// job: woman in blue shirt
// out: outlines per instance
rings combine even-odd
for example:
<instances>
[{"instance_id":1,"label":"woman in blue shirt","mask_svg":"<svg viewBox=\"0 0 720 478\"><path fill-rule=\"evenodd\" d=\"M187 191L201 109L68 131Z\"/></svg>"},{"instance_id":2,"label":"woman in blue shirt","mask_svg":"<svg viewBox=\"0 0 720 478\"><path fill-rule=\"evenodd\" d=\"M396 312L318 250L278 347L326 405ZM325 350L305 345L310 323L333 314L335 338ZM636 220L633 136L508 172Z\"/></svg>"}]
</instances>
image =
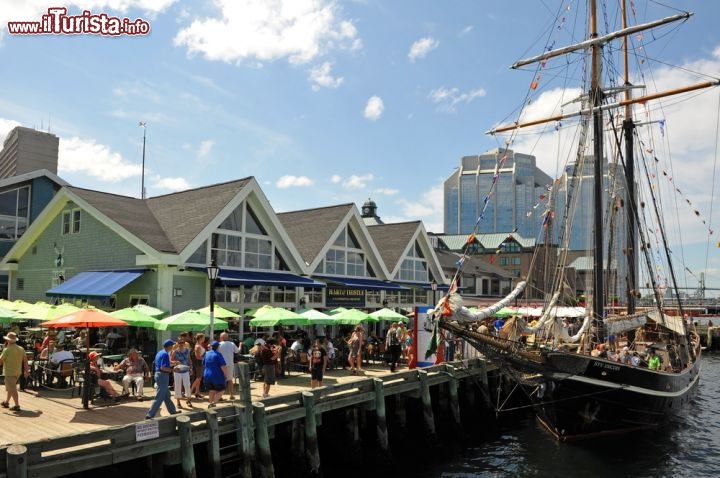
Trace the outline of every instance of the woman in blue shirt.
<instances>
[{"instance_id":1,"label":"woman in blue shirt","mask_svg":"<svg viewBox=\"0 0 720 478\"><path fill-rule=\"evenodd\" d=\"M211 350L204 355L203 362L204 367L203 380L208 393L209 403L208 408L215 407L217 402L220 400L225 389L227 378L227 365L222 355L217 350L219 346L219 341L212 341Z\"/></svg>"}]
</instances>

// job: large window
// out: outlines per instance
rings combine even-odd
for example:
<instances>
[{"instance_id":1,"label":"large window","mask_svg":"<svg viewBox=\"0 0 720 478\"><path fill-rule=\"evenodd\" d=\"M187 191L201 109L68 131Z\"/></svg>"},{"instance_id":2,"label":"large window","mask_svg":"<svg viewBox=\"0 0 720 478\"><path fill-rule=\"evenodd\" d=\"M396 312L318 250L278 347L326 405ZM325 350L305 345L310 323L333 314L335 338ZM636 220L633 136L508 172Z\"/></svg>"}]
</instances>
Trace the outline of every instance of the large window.
<instances>
[{"instance_id":1,"label":"large window","mask_svg":"<svg viewBox=\"0 0 720 478\"><path fill-rule=\"evenodd\" d=\"M0 193L0 239L9 240L15 240L21 236L25 231L28 225L29 219L29 186L14 189Z\"/></svg>"},{"instance_id":2,"label":"large window","mask_svg":"<svg viewBox=\"0 0 720 478\"><path fill-rule=\"evenodd\" d=\"M427 262L422 253L417 243L415 243L403 260L401 264L400 270L396 276L397 280L403 281L420 282L426 282L428 278Z\"/></svg>"},{"instance_id":3,"label":"large window","mask_svg":"<svg viewBox=\"0 0 720 478\"><path fill-rule=\"evenodd\" d=\"M348 227L340 232L333 243L333 246L326 252L324 260L318 266L315 272L320 273L358 277L367 277L366 272L367 268L364 254L357 239L350 228Z\"/></svg>"}]
</instances>

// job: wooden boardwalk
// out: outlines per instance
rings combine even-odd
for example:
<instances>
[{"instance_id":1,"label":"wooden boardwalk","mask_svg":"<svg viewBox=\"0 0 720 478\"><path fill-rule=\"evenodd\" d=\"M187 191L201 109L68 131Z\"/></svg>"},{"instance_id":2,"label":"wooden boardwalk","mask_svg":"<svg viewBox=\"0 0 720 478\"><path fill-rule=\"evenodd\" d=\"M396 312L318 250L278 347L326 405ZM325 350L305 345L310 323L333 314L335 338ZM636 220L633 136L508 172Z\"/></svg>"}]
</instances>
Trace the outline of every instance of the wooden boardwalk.
<instances>
[{"instance_id":1,"label":"wooden boardwalk","mask_svg":"<svg viewBox=\"0 0 720 478\"><path fill-rule=\"evenodd\" d=\"M71 389L56 390L45 388L20 393L21 412L13 412L0 407L3 425L0 429L0 446L25 443L73 435L143 421L155 391L151 386L145 386L144 392L147 398L142 402L130 397L116 404L99 400L87 410L82 407L81 399L75 390L75 396L71 397ZM271 387L271 398L310 389L310 375L294 371ZM349 370L340 368L326 372L324 385L329 386L345 383L357 380L359 376L350 374ZM388 367L373 363L365 365L364 377L378 377L390 374ZM252 401L262 402L262 382L252 380L251 385L251 393ZM193 400L194 411L207 409L208 402L205 398L201 400ZM219 406L231 404L227 392ZM163 405L157 416L167 416L168 412ZM115 390L122 391L121 384L113 382ZM236 400L241 397L241 393L235 393ZM183 401L184 411L190 411ZM407 370L406 366L398 370ZM0 393L5 394L1 386Z\"/></svg>"}]
</instances>

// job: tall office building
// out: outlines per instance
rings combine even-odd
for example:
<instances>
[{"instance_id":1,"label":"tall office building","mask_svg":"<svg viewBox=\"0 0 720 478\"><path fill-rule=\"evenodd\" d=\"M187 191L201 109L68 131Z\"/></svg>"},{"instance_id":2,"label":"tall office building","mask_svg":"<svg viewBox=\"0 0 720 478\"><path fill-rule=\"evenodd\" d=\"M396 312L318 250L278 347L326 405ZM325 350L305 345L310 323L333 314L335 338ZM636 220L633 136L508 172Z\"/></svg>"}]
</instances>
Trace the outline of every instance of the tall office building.
<instances>
[{"instance_id":1,"label":"tall office building","mask_svg":"<svg viewBox=\"0 0 720 478\"><path fill-rule=\"evenodd\" d=\"M535 238L543 220L542 211L533 207L547 191L547 187L553 182L552 178L536 167L536 160L534 156L503 149L491 151L481 155L461 157L460 166L444 183L444 234L468 234L472 232L476 222L482 213L478 231L482 233L503 233L518 232L522 237ZM496 169L499 174L493 193L489 196L487 206L483 214L485 199L490 192Z\"/></svg>"},{"instance_id":2,"label":"tall office building","mask_svg":"<svg viewBox=\"0 0 720 478\"><path fill-rule=\"evenodd\" d=\"M10 131L4 141L2 150L0 150L0 178L8 178L43 169L57 175L59 142L59 138L54 134L37 131L33 129L24 127L17 127Z\"/></svg>"}]
</instances>

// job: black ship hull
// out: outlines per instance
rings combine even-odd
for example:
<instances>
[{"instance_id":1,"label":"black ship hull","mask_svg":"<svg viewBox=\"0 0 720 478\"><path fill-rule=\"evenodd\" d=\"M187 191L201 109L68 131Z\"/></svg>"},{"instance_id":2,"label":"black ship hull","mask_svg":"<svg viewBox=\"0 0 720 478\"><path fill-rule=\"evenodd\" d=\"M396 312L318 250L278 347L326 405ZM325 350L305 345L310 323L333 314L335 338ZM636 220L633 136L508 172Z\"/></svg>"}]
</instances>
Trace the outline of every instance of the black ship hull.
<instances>
[{"instance_id":1,"label":"black ship hull","mask_svg":"<svg viewBox=\"0 0 720 478\"><path fill-rule=\"evenodd\" d=\"M661 424L671 415L687 407L697 386L701 367L699 355L695 363L680 373L658 372L582 355L562 353L549 353L535 403L538 418L545 427L561 441L572 441L654 427Z\"/></svg>"}]
</instances>

